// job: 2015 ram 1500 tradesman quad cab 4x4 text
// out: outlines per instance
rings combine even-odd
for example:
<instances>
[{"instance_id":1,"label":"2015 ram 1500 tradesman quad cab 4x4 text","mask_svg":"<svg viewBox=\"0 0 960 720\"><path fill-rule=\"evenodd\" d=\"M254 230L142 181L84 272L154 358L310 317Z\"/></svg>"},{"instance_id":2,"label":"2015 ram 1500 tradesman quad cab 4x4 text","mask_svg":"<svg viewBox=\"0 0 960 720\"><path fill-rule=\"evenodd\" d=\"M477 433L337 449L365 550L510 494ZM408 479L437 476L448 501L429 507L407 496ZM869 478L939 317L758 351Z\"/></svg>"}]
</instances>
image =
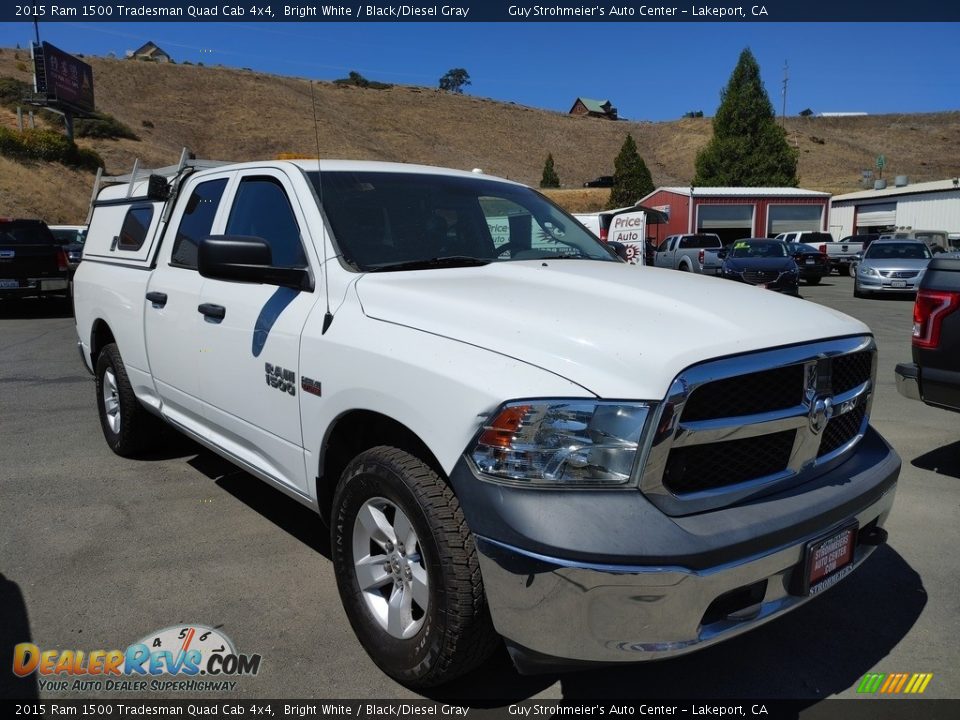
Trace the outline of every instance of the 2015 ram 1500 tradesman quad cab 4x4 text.
<instances>
[{"instance_id":1,"label":"2015 ram 1500 tradesman quad cab 4x4 text","mask_svg":"<svg viewBox=\"0 0 960 720\"><path fill-rule=\"evenodd\" d=\"M133 455L155 436L151 424L161 419L315 510L329 523L337 581L348 617L363 646L384 672L413 687L441 683L477 666L503 637L516 665L524 671L597 662L636 662L687 652L752 628L805 601L845 577L883 540L901 461L869 424L877 352L869 328L846 315L746 286L623 263L562 210L526 186L474 173L388 163L297 160L209 166L197 161L100 190L74 288L82 360L96 377L96 397L104 436L115 453Z\"/></svg>"}]
</instances>

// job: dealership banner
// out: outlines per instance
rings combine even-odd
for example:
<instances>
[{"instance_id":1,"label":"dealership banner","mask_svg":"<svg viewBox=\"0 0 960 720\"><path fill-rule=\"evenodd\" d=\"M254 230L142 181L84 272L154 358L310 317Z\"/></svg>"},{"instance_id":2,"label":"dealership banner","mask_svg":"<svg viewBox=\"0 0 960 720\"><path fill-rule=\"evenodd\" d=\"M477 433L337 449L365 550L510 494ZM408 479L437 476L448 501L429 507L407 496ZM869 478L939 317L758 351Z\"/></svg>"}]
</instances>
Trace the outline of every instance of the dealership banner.
<instances>
[{"instance_id":1,"label":"dealership banner","mask_svg":"<svg viewBox=\"0 0 960 720\"><path fill-rule=\"evenodd\" d=\"M91 2L87 0L58 0L30 3L4 2L0 8L0 22L34 21L51 22L357 22L638 22L642 23L683 22L737 23L744 22L841 22L862 23L941 22L960 21L960 3L937 0L914 0L908 3L879 3L874 0L806 0L802 3L791 0L704 2L642 2L635 0L612 2L591 2L587 0L555 0L540 3L503 0L461 0L449 4L419 1L404 3L375 0L364 2L280 2L276 0L245 0L238 2L203 0L125 0L121 2Z\"/></svg>"}]
</instances>

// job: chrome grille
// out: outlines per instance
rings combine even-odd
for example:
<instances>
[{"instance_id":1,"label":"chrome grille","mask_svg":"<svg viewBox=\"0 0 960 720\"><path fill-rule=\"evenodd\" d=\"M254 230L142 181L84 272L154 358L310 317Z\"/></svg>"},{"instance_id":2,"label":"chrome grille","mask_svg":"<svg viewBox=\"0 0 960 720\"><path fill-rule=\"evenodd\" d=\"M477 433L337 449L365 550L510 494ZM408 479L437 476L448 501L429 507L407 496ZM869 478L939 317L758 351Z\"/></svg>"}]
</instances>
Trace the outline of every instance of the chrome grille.
<instances>
[{"instance_id":1,"label":"chrome grille","mask_svg":"<svg viewBox=\"0 0 960 720\"><path fill-rule=\"evenodd\" d=\"M687 369L676 378L667 397L660 407L656 433L643 464L640 489L666 513L681 515L722 507L810 478L827 464L847 454L867 429L875 369L875 345L871 337L856 337L778 349L706 363Z\"/></svg>"},{"instance_id":2,"label":"chrome grille","mask_svg":"<svg viewBox=\"0 0 960 720\"><path fill-rule=\"evenodd\" d=\"M902 279L908 279L917 277L919 275L919 271L896 271L880 270L879 272L881 276L889 278Z\"/></svg>"}]
</instances>

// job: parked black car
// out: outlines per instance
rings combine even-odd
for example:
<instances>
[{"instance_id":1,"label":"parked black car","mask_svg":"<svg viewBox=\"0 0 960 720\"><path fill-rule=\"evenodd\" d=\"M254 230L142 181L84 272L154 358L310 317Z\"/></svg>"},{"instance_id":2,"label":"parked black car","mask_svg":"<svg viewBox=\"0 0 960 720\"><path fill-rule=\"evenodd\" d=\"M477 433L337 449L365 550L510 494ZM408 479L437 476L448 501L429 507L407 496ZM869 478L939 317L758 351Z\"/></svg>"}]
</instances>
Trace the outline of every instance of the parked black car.
<instances>
[{"instance_id":1,"label":"parked black car","mask_svg":"<svg viewBox=\"0 0 960 720\"><path fill-rule=\"evenodd\" d=\"M725 250L720 251L723 261L721 277L792 295L797 295L799 269L785 242L763 238L748 238L736 241Z\"/></svg>"},{"instance_id":2,"label":"parked black car","mask_svg":"<svg viewBox=\"0 0 960 720\"><path fill-rule=\"evenodd\" d=\"M595 188L608 188L613 187L614 181L612 176L600 176L584 183L582 187Z\"/></svg>"},{"instance_id":3,"label":"parked black car","mask_svg":"<svg viewBox=\"0 0 960 720\"><path fill-rule=\"evenodd\" d=\"M87 226L71 225L54 225L49 228L54 237L64 248L67 254L71 277L82 257L83 245L85 241L87 230Z\"/></svg>"},{"instance_id":4,"label":"parked black car","mask_svg":"<svg viewBox=\"0 0 960 720\"><path fill-rule=\"evenodd\" d=\"M812 245L801 243L787 243L788 252L792 255L799 271L799 277L811 285L819 284L823 277L830 274L830 269L828 256Z\"/></svg>"}]
</instances>

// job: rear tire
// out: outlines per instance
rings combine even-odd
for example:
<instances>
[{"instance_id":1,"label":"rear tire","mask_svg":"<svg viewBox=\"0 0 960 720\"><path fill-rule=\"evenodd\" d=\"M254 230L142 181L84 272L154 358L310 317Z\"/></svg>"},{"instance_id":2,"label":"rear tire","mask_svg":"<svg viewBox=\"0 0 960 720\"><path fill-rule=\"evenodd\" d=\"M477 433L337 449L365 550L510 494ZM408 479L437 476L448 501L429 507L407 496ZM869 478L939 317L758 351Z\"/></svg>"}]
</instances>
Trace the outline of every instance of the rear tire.
<instances>
[{"instance_id":1,"label":"rear tire","mask_svg":"<svg viewBox=\"0 0 960 720\"><path fill-rule=\"evenodd\" d=\"M474 542L457 499L448 485L426 464L406 451L381 445L361 453L346 467L334 496L331 541L334 567L341 599L355 633L372 660L387 674L408 687L423 688L445 683L480 665L499 644L488 610Z\"/></svg>"},{"instance_id":2,"label":"rear tire","mask_svg":"<svg viewBox=\"0 0 960 720\"><path fill-rule=\"evenodd\" d=\"M110 343L103 348L97 359L95 372L97 405L102 429L106 442L115 453L124 457L133 457L140 453L156 440L161 430L160 421L145 410L135 396L128 378L122 358L115 343Z\"/></svg>"}]
</instances>

